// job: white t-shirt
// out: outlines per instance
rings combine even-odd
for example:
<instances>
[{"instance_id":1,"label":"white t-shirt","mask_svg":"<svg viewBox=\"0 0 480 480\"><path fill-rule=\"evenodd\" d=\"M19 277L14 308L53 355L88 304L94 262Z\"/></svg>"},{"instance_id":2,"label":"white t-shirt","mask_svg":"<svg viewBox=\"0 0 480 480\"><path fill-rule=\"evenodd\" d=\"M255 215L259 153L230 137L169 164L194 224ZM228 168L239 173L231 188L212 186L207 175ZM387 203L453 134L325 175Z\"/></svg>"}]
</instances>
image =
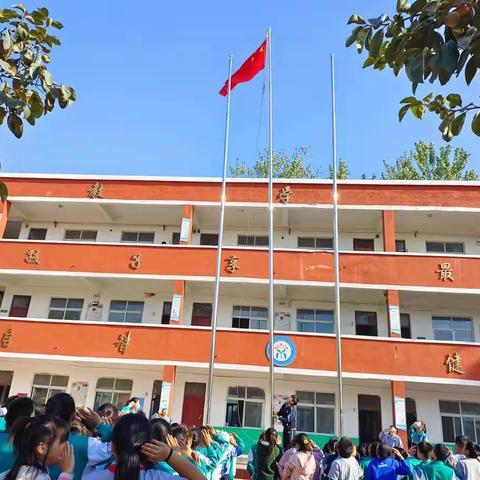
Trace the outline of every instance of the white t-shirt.
<instances>
[{"instance_id":1,"label":"white t-shirt","mask_svg":"<svg viewBox=\"0 0 480 480\"><path fill-rule=\"evenodd\" d=\"M360 480L363 476L363 472L357 460L353 457L345 458L339 457L333 461L329 471L328 478L332 480Z\"/></svg>"}]
</instances>

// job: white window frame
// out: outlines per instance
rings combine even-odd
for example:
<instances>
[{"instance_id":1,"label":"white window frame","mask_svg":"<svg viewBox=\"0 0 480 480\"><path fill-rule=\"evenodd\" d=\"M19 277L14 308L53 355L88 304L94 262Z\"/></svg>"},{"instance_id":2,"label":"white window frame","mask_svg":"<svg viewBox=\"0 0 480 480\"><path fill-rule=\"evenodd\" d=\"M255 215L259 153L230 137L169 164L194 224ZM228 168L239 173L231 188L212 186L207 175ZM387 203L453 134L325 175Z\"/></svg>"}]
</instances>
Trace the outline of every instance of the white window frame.
<instances>
[{"instance_id":1,"label":"white window frame","mask_svg":"<svg viewBox=\"0 0 480 480\"><path fill-rule=\"evenodd\" d=\"M465 243L461 241L453 241L433 240L426 240L425 243L426 252L429 253L437 253L456 254L465 254ZM432 252L428 251L427 244L429 243L433 243L442 244L443 246L443 252ZM463 252L447 252L446 247L447 244L455 244L462 245Z\"/></svg>"},{"instance_id":2,"label":"white window frame","mask_svg":"<svg viewBox=\"0 0 480 480\"><path fill-rule=\"evenodd\" d=\"M226 405L229 403L243 401L244 405L241 422L242 424L241 428L262 428L264 415L265 393L264 389L260 387L251 387L240 385L235 386L228 386L227 391ZM257 404L261 406L261 413L260 426L246 426L245 422L246 404L251 403ZM248 388L257 388L262 391L264 396L263 399L249 398L248 395ZM228 393L231 388L245 388L245 393L244 397L231 395Z\"/></svg>"},{"instance_id":3,"label":"white window frame","mask_svg":"<svg viewBox=\"0 0 480 480\"><path fill-rule=\"evenodd\" d=\"M105 377L99 377L95 386L95 401L96 403L97 393L106 394L110 394L110 398L109 403L117 404L113 401L116 395L117 397L117 402L118 404L118 396L119 394L123 395L127 394L130 399L132 395L133 385L133 380L127 378ZM113 389L103 388L99 388L98 383L102 380L114 380ZM131 382L131 386L130 390L117 389L116 386L117 381L127 381Z\"/></svg>"},{"instance_id":4,"label":"white window frame","mask_svg":"<svg viewBox=\"0 0 480 480\"><path fill-rule=\"evenodd\" d=\"M121 243L128 243L132 244L139 243L146 243L151 244L155 243L155 232L153 231L137 231L123 230L121 233L121 240L120 238ZM153 234L153 239L150 241L140 241L139 238L141 234ZM136 236L136 240L123 240L123 235L126 233L131 234L135 234Z\"/></svg>"},{"instance_id":5,"label":"white window frame","mask_svg":"<svg viewBox=\"0 0 480 480\"><path fill-rule=\"evenodd\" d=\"M460 341L475 342L475 335L473 319L470 317L462 317L451 315L432 315L432 324L433 336L435 340L440 341ZM470 323L470 330L464 329L454 329L453 327L455 319L466 321L468 320ZM436 319L440 320L440 319L444 320L448 319L452 328L448 329L442 328L435 328L434 321ZM455 338L456 331L464 331L462 332L471 331L471 340L459 340ZM436 331L447 331L452 333L452 340L437 339L436 336Z\"/></svg>"},{"instance_id":6,"label":"white window frame","mask_svg":"<svg viewBox=\"0 0 480 480\"><path fill-rule=\"evenodd\" d=\"M264 247L268 247L268 235L258 235L242 234L238 234L237 237L237 245L240 246L248 246L252 247L255 246ZM265 245L266 244L257 245L257 242L259 238L267 238L267 244ZM240 239L241 237L245 237L247 239L246 244L242 244L240 243ZM251 239L249 238L253 238L253 245L248 244L248 239Z\"/></svg>"},{"instance_id":7,"label":"white window frame","mask_svg":"<svg viewBox=\"0 0 480 480\"><path fill-rule=\"evenodd\" d=\"M70 321L81 320L84 304L85 303L83 298L57 297L51 297L48 312L48 318L56 320L65 320ZM71 300L81 300L82 304L81 308L69 308L67 303ZM61 300L65 300L65 307L52 307L51 304L54 299ZM74 312L72 311L79 312L79 319L66 319L65 317L67 312ZM59 311L63 312L63 318L59 319L49 317L51 311Z\"/></svg>"},{"instance_id":8,"label":"white window frame","mask_svg":"<svg viewBox=\"0 0 480 480\"><path fill-rule=\"evenodd\" d=\"M31 389L31 397L33 400L36 388L41 389L47 389L47 393L46 397L45 402L52 396L52 392L54 394L64 392L68 389L69 380L70 380L68 375L62 375L46 373L34 373ZM49 376L49 380L48 384L35 384L35 376L42 375ZM65 386L61 385L56 385L52 384L54 377L60 377L68 379Z\"/></svg>"},{"instance_id":9,"label":"white window frame","mask_svg":"<svg viewBox=\"0 0 480 480\"><path fill-rule=\"evenodd\" d=\"M298 421L298 407L304 407L313 408L314 414L314 432L305 432L308 433L320 434L329 435L333 435L335 428L335 418L336 414L335 409L335 394L331 392L321 392L315 391L315 392L303 390L298 390L300 391L296 391L296 396L300 399L299 395L299 393L306 393L314 395L314 403L301 402L299 399L297 406L297 423ZM317 408L331 409L333 412L333 432L317 432ZM332 395L334 401L332 405L328 404L316 403L316 398L317 394Z\"/></svg>"},{"instance_id":10,"label":"white window frame","mask_svg":"<svg viewBox=\"0 0 480 480\"><path fill-rule=\"evenodd\" d=\"M108 314L107 321L111 322L120 323L143 323L143 318L145 306L145 302L136 300L128 300L112 299L110 303ZM138 315L139 311L135 310L130 311L128 307L130 303L143 303L143 309L142 307L140 322L127 322L126 318L128 313L134 313ZM125 302L127 307L123 310L112 309L112 302ZM123 321L110 320L110 313L123 314Z\"/></svg>"},{"instance_id":11,"label":"white window frame","mask_svg":"<svg viewBox=\"0 0 480 480\"><path fill-rule=\"evenodd\" d=\"M455 428L455 422L454 425L454 437L461 435L465 435L464 422L465 418L473 419L475 427L474 430L476 435L477 430L476 428L476 424L480 424L480 414L476 415L474 414L442 412L440 404L443 401L453 403L458 403L460 413L462 409L461 403L472 403L480 405L478 402L473 402L458 400L448 400L440 399L439 402L440 416L442 420L443 417L460 418L461 422L461 432L457 432ZM480 441L480 436L476 437L478 438L472 439L475 443ZM443 433L443 424L442 427L442 437L444 441Z\"/></svg>"},{"instance_id":12,"label":"white window frame","mask_svg":"<svg viewBox=\"0 0 480 480\"><path fill-rule=\"evenodd\" d=\"M300 323L306 323L313 324L316 328L316 324L331 324L332 328L332 332L318 332L318 334L323 334L334 333L335 328L334 325L334 313L332 310L317 308L296 308L296 321L297 331L305 333L317 333L315 327L313 332L304 331L299 329ZM332 322L327 322L316 320L316 312L328 312L332 314ZM313 312L314 318L313 320L301 319L299 317L299 311L301 310L309 311Z\"/></svg>"},{"instance_id":13,"label":"white window frame","mask_svg":"<svg viewBox=\"0 0 480 480\"><path fill-rule=\"evenodd\" d=\"M325 251L329 251L333 249L333 238L332 237L328 237L306 236L298 236L297 239L297 248L306 249L318 250ZM330 240L332 243L332 247L330 248L326 248L317 246L317 244L319 240ZM314 246L310 247L306 246L300 246L299 243L301 239L305 239L313 240Z\"/></svg>"},{"instance_id":14,"label":"white window frame","mask_svg":"<svg viewBox=\"0 0 480 480\"><path fill-rule=\"evenodd\" d=\"M98 232L97 230L89 229L65 229L64 236L64 240L67 241L71 241L94 242L97 240ZM79 232L81 236L77 239L67 239L67 232ZM85 233L86 232L95 232L95 239L84 239L83 237Z\"/></svg>"},{"instance_id":15,"label":"white window frame","mask_svg":"<svg viewBox=\"0 0 480 480\"><path fill-rule=\"evenodd\" d=\"M264 330L268 330L268 308L264 307L254 306L234 305L232 309L232 327L241 330L248 330L241 327L233 327L233 319L236 318L244 319L248 319L249 324L248 329ZM252 316L252 309L262 309L266 310L266 317L256 317ZM249 309L249 316L235 315L235 308L245 309ZM252 321L265 322L265 328L252 328Z\"/></svg>"}]
</instances>

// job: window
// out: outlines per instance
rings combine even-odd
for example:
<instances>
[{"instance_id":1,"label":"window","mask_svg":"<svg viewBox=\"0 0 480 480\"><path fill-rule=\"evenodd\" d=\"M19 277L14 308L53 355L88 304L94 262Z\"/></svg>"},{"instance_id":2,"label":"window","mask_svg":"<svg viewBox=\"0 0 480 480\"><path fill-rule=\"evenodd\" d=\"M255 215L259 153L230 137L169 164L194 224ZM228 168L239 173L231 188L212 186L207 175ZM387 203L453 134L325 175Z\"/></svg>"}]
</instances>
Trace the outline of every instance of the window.
<instances>
[{"instance_id":1,"label":"window","mask_svg":"<svg viewBox=\"0 0 480 480\"><path fill-rule=\"evenodd\" d=\"M400 318L401 336L403 338L412 338L411 334L411 330L410 315L408 314L400 314Z\"/></svg>"},{"instance_id":2,"label":"window","mask_svg":"<svg viewBox=\"0 0 480 480\"><path fill-rule=\"evenodd\" d=\"M434 340L460 341L473 342L474 338L472 323L471 318L455 317L444 317L436 316L432 318L434 334Z\"/></svg>"},{"instance_id":3,"label":"window","mask_svg":"<svg viewBox=\"0 0 480 480\"><path fill-rule=\"evenodd\" d=\"M49 319L70 320L80 320L84 302L84 299L57 298L51 298L49 309L48 317Z\"/></svg>"},{"instance_id":4,"label":"window","mask_svg":"<svg viewBox=\"0 0 480 480\"><path fill-rule=\"evenodd\" d=\"M161 320L161 324L169 324L170 322L171 312L172 302L170 301L164 301L163 304L162 316Z\"/></svg>"},{"instance_id":5,"label":"window","mask_svg":"<svg viewBox=\"0 0 480 480\"><path fill-rule=\"evenodd\" d=\"M7 220L4 233L3 236L4 239L18 239L20 236L20 234L23 223L22 221L11 221Z\"/></svg>"},{"instance_id":6,"label":"window","mask_svg":"<svg viewBox=\"0 0 480 480\"><path fill-rule=\"evenodd\" d=\"M35 374L34 377L32 387L31 398L40 405L44 405L50 397L58 393L65 392L68 384L69 378L68 376L53 375L47 374Z\"/></svg>"},{"instance_id":7,"label":"window","mask_svg":"<svg viewBox=\"0 0 480 480\"><path fill-rule=\"evenodd\" d=\"M133 381L129 379L99 378L96 385L96 391L94 407L95 410L101 405L108 402L120 407L124 405L131 397Z\"/></svg>"},{"instance_id":8,"label":"window","mask_svg":"<svg viewBox=\"0 0 480 480\"><path fill-rule=\"evenodd\" d=\"M406 245L406 241L404 240L395 240L396 253L397 252L407 252Z\"/></svg>"},{"instance_id":9,"label":"window","mask_svg":"<svg viewBox=\"0 0 480 480\"><path fill-rule=\"evenodd\" d=\"M263 406L265 399L265 394L263 389L255 387L246 387L238 386L236 387L229 387L227 397L226 422L226 426L237 427L241 427L262 428Z\"/></svg>"},{"instance_id":10,"label":"window","mask_svg":"<svg viewBox=\"0 0 480 480\"><path fill-rule=\"evenodd\" d=\"M480 441L480 404L460 401L451 401L439 400L442 424L443 436L443 442L454 442L456 436L463 435L468 436L472 441L476 442Z\"/></svg>"},{"instance_id":11,"label":"window","mask_svg":"<svg viewBox=\"0 0 480 480\"><path fill-rule=\"evenodd\" d=\"M374 251L374 239L364 239L354 238L353 241L353 250L356 251Z\"/></svg>"},{"instance_id":12,"label":"window","mask_svg":"<svg viewBox=\"0 0 480 480\"><path fill-rule=\"evenodd\" d=\"M296 393L298 398L297 417L297 430L314 433L330 434L334 434L335 400L335 395L328 393L321 393L298 391Z\"/></svg>"},{"instance_id":13,"label":"window","mask_svg":"<svg viewBox=\"0 0 480 480\"><path fill-rule=\"evenodd\" d=\"M96 241L97 237L97 231L95 230L66 230L65 233L64 239L66 240L89 241Z\"/></svg>"},{"instance_id":14,"label":"window","mask_svg":"<svg viewBox=\"0 0 480 480\"><path fill-rule=\"evenodd\" d=\"M217 246L218 244L218 234L201 234L200 237L200 245L204 245Z\"/></svg>"},{"instance_id":15,"label":"window","mask_svg":"<svg viewBox=\"0 0 480 480\"><path fill-rule=\"evenodd\" d=\"M31 228L29 232L29 236L28 239L31 240L44 240L46 239L47 229L45 228Z\"/></svg>"},{"instance_id":16,"label":"window","mask_svg":"<svg viewBox=\"0 0 480 480\"><path fill-rule=\"evenodd\" d=\"M356 335L369 336L378 336L377 321L377 316L376 312L370 312L356 311L355 315Z\"/></svg>"},{"instance_id":17,"label":"window","mask_svg":"<svg viewBox=\"0 0 480 480\"><path fill-rule=\"evenodd\" d=\"M142 319L144 306L144 302L134 301L128 301L112 300L110 304L110 308L109 312L108 321L113 322L120 322L141 323Z\"/></svg>"},{"instance_id":18,"label":"window","mask_svg":"<svg viewBox=\"0 0 480 480\"><path fill-rule=\"evenodd\" d=\"M173 232L172 235L172 242L170 242L174 245L176 245L180 244L180 232Z\"/></svg>"},{"instance_id":19,"label":"window","mask_svg":"<svg viewBox=\"0 0 480 480\"><path fill-rule=\"evenodd\" d=\"M462 254L465 253L464 248L464 244L461 242L438 242L426 241L426 251L432 253L458 253Z\"/></svg>"},{"instance_id":20,"label":"window","mask_svg":"<svg viewBox=\"0 0 480 480\"><path fill-rule=\"evenodd\" d=\"M153 232L139 232L123 231L122 233L121 242L134 243L154 243L154 239L155 233Z\"/></svg>"},{"instance_id":21,"label":"window","mask_svg":"<svg viewBox=\"0 0 480 480\"><path fill-rule=\"evenodd\" d=\"M334 333L334 318L333 311L324 310L302 309L297 309L297 330L301 332L330 333Z\"/></svg>"},{"instance_id":22,"label":"window","mask_svg":"<svg viewBox=\"0 0 480 480\"><path fill-rule=\"evenodd\" d=\"M297 237L297 244L298 248L313 248L323 250L329 250L333 249L333 238L306 237Z\"/></svg>"},{"instance_id":23,"label":"window","mask_svg":"<svg viewBox=\"0 0 480 480\"><path fill-rule=\"evenodd\" d=\"M268 246L269 244L269 240L268 236L252 235L238 235L238 237L237 244L241 246Z\"/></svg>"},{"instance_id":24,"label":"window","mask_svg":"<svg viewBox=\"0 0 480 480\"><path fill-rule=\"evenodd\" d=\"M257 329L266 330L267 328L268 309L263 307L239 306L233 306L232 326L233 328L250 329Z\"/></svg>"}]
</instances>

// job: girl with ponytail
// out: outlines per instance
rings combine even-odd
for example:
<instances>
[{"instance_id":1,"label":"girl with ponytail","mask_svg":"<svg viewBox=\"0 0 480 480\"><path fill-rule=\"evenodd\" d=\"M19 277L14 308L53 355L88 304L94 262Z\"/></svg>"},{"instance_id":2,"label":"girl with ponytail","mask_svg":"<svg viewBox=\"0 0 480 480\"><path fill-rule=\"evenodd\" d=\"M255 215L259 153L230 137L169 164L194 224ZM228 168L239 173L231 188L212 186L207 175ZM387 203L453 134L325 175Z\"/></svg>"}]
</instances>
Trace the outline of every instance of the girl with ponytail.
<instances>
[{"instance_id":1,"label":"girl with ponytail","mask_svg":"<svg viewBox=\"0 0 480 480\"><path fill-rule=\"evenodd\" d=\"M111 449L115 459L114 463L107 468L99 468L83 475L83 480L180 480L182 476L189 480L206 480L202 473L187 460L183 458L171 448L158 440L152 440L152 433L150 421L142 414L127 414L120 417L114 427L111 442ZM181 476L174 476L154 467L158 462L165 462Z\"/></svg>"},{"instance_id":2,"label":"girl with ponytail","mask_svg":"<svg viewBox=\"0 0 480 480\"><path fill-rule=\"evenodd\" d=\"M301 433L295 436L294 443L296 446L296 451L284 467L282 475L282 480L312 480L317 470L317 464L313 454L314 446L308 436L303 433Z\"/></svg>"},{"instance_id":3,"label":"girl with ponytail","mask_svg":"<svg viewBox=\"0 0 480 480\"><path fill-rule=\"evenodd\" d=\"M274 478L278 478L277 464L281 457L281 451L279 447L280 443L280 439L277 431L273 428L268 428L263 434L257 445L256 454L256 467L255 480L274 480Z\"/></svg>"},{"instance_id":4,"label":"girl with ponytail","mask_svg":"<svg viewBox=\"0 0 480 480\"><path fill-rule=\"evenodd\" d=\"M67 441L68 437L68 426L63 420L46 415L42 415L34 418L23 417L17 420L10 431L12 444L16 457L12 468L0 476L0 480L51 480L47 468L56 465L61 468L60 480L71 480L74 467L73 449Z\"/></svg>"}]
</instances>

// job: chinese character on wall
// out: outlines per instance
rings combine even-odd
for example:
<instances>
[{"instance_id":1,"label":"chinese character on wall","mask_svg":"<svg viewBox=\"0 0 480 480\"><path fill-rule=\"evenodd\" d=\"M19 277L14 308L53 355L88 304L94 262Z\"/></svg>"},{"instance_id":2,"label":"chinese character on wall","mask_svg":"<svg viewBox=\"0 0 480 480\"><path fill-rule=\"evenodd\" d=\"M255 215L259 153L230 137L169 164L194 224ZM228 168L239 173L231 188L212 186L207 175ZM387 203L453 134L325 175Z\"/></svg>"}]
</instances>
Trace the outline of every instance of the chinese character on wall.
<instances>
[{"instance_id":1,"label":"chinese character on wall","mask_svg":"<svg viewBox=\"0 0 480 480\"><path fill-rule=\"evenodd\" d=\"M441 263L438 265L439 269L435 271L438 275L438 279L444 282L448 280L449 281L453 282L455 280L453 274L453 270L450 263Z\"/></svg>"},{"instance_id":2,"label":"chinese character on wall","mask_svg":"<svg viewBox=\"0 0 480 480\"><path fill-rule=\"evenodd\" d=\"M285 186L280 190L279 195L280 202L285 204L289 202L290 197L292 193L292 190L290 186Z\"/></svg>"},{"instance_id":3,"label":"chinese character on wall","mask_svg":"<svg viewBox=\"0 0 480 480\"><path fill-rule=\"evenodd\" d=\"M227 265L226 264L225 270L229 273L233 273L237 270L239 269L238 263L239 261L239 257L235 256L231 256L226 259Z\"/></svg>"},{"instance_id":4,"label":"chinese character on wall","mask_svg":"<svg viewBox=\"0 0 480 480\"><path fill-rule=\"evenodd\" d=\"M448 354L445 359L444 365L446 365L447 369L447 373L453 373L462 374L466 373L462 370L462 360L460 354L456 352L452 354Z\"/></svg>"},{"instance_id":5,"label":"chinese character on wall","mask_svg":"<svg viewBox=\"0 0 480 480\"><path fill-rule=\"evenodd\" d=\"M98 182L95 183L95 184L91 186L87 192L89 198L103 198L103 185Z\"/></svg>"},{"instance_id":6,"label":"chinese character on wall","mask_svg":"<svg viewBox=\"0 0 480 480\"><path fill-rule=\"evenodd\" d=\"M0 344L1 348L7 348L10 346L13 336L13 332L12 328L8 328L5 333L4 332L2 336L0 339Z\"/></svg>"},{"instance_id":7,"label":"chinese character on wall","mask_svg":"<svg viewBox=\"0 0 480 480\"><path fill-rule=\"evenodd\" d=\"M135 270L139 269L141 265L142 261L141 258L141 254L136 254L131 256L130 267Z\"/></svg>"},{"instance_id":8,"label":"chinese character on wall","mask_svg":"<svg viewBox=\"0 0 480 480\"><path fill-rule=\"evenodd\" d=\"M39 250L35 249L29 249L25 254L25 263L30 264L39 264Z\"/></svg>"},{"instance_id":9,"label":"chinese character on wall","mask_svg":"<svg viewBox=\"0 0 480 480\"><path fill-rule=\"evenodd\" d=\"M117 351L122 355L126 353L128 347L130 346L132 337L131 331L129 331L124 334L120 334L117 341L114 345L117 347Z\"/></svg>"}]
</instances>

